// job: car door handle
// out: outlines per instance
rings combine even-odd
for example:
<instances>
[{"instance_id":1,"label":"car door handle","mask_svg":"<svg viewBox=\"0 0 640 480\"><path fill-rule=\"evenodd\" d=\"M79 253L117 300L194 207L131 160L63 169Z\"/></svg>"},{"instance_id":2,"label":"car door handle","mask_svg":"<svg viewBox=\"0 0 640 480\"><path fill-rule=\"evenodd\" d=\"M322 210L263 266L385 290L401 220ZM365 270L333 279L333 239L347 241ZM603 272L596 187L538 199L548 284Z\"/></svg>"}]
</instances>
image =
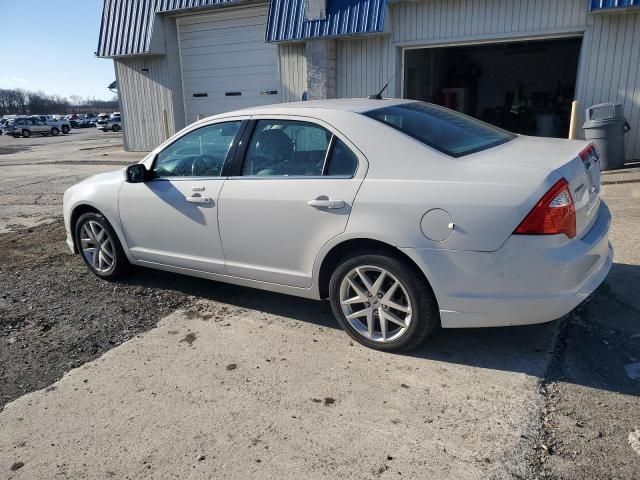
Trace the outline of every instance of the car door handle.
<instances>
[{"instance_id":1,"label":"car door handle","mask_svg":"<svg viewBox=\"0 0 640 480\"><path fill-rule=\"evenodd\" d=\"M213 199L209 197L193 196L189 197L186 197L186 201L191 203L204 204L211 204L213 203Z\"/></svg>"},{"instance_id":2,"label":"car door handle","mask_svg":"<svg viewBox=\"0 0 640 480\"><path fill-rule=\"evenodd\" d=\"M318 198L316 199L310 200L306 203L311 206L317 208L339 209L345 207L345 202L340 200L333 200L325 198Z\"/></svg>"}]
</instances>

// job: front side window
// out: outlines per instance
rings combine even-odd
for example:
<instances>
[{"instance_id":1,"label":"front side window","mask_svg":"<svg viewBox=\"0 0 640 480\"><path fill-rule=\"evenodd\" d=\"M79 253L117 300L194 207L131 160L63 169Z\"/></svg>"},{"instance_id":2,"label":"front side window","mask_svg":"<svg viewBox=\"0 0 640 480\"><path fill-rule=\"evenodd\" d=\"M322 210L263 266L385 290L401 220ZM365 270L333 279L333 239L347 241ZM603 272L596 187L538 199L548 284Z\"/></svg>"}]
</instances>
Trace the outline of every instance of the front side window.
<instances>
[{"instance_id":1,"label":"front side window","mask_svg":"<svg viewBox=\"0 0 640 480\"><path fill-rule=\"evenodd\" d=\"M453 157L459 157L491 148L509 141L516 137L513 134L458 112L434 105L421 102L413 102L376 109L365 113L365 115L402 132L431 147Z\"/></svg>"},{"instance_id":2,"label":"front side window","mask_svg":"<svg viewBox=\"0 0 640 480\"><path fill-rule=\"evenodd\" d=\"M195 176L220 176L225 161L242 121L234 121L205 126L186 134L167 147L157 155L153 170L156 177Z\"/></svg>"}]
</instances>

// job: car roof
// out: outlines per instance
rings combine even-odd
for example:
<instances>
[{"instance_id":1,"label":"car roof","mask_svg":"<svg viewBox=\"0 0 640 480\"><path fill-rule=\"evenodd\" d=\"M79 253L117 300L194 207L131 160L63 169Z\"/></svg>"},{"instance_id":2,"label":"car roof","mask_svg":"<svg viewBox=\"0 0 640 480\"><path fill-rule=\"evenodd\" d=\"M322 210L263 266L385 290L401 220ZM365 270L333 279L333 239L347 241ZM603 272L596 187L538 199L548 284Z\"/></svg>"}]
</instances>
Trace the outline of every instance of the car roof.
<instances>
[{"instance_id":1,"label":"car roof","mask_svg":"<svg viewBox=\"0 0 640 480\"><path fill-rule=\"evenodd\" d=\"M272 113L296 113L291 110L300 109L318 109L344 111L356 113L363 113L385 107L410 103L414 103L416 100L398 99L378 99L356 98L349 98L345 99L334 99L303 101L297 102L282 103L253 107L226 113L221 115L226 116L234 114L242 115Z\"/></svg>"}]
</instances>

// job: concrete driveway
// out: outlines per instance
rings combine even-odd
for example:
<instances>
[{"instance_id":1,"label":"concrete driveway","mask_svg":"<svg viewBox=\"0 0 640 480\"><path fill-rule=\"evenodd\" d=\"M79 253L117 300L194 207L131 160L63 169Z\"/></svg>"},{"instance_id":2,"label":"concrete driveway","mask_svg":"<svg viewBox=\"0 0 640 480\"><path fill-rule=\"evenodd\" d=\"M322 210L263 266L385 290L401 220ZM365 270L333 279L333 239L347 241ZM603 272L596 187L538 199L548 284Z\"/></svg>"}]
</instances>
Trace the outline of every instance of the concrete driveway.
<instances>
[{"instance_id":1,"label":"concrete driveway","mask_svg":"<svg viewBox=\"0 0 640 480\"><path fill-rule=\"evenodd\" d=\"M339 330L326 304L163 273L142 270L120 284L105 284L81 273L78 258L63 255L63 238L51 238L51 262L31 261L21 265L22 257L38 251L39 239L50 238L56 227L31 227L31 234L17 227L58 220L60 192L79 177L113 167L104 160L68 144L52 159L47 146L0 156L0 201L7 233L0 240L12 256L0 256L0 275L6 277L5 317L16 320L6 336L0 336L7 363L31 348L31 355L83 336L85 328L112 329L122 321L123 341L98 348L89 363L73 362L55 372L69 371L58 382L31 382L41 389L19 396L0 412L0 478L32 479L175 478L459 478L640 478L640 454L632 448L633 431L640 428L640 376L634 377L640 357L640 254L637 249L640 232L640 172L633 170L605 175L605 196L614 215L612 238L617 262L606 284L591 299L568 317L550 324L517 328L438 331L422 348L408 355L383 354L360 347ZM153 309L168 296L184 298L177 311ZM132 157L105 143L105 149L117 164L132 163ZM26 291L36 280L45 282L46 304ZM35 203L33 187L52 195L46 207ZM159 316L137 328L134 322L146 313ZM19 369L29 375L41 371L35 363ZM94 319L75 328L78 315ZM44 333L38 319L52 319ZM127 301L145 306L142 313ZM56 277L47 284L43 278L50 274ZM12 373L11 382L22 381Z\"/></svg>"}]
</instances>

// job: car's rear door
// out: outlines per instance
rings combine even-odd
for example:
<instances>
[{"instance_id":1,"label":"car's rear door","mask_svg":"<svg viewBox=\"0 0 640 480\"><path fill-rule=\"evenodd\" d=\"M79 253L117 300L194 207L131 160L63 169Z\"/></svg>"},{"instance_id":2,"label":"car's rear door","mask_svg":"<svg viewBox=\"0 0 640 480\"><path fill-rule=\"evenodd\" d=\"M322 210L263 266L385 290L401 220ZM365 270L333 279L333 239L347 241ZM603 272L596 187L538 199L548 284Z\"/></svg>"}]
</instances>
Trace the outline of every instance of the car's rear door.
<instances>
[{"instance_id":1,"label":"car's rear door","mask_svg":"<svg viewBox=\"0 0 640 480\"><path fill-rule=\"evenodd\" d=\"M119 194L119 213L128 248L134 258L141 262L164 265L219 274L225 273L224 259L218 227L218 200L220 191L225 180L224 165L228 158L232 158L235 145L246 123L241 117L203 126L187 132L159 153L156 157L152 166L153 178L143 183L124 183Z\"/></svg>"},{"instance_id":2,"label":"car's rear door","mask_svg":"<svg viewBox=\"0 0 640 480\"><path fill-rule=\"evenodd\" d=\"M236 157L235 175L229 177L222 189L219 206L219 222L228 273L233 276L297 287L310 287L314 262L320 249L325 243L345 230L356 194L367 170L367 160L346 138L321 121L304 118L260 115L253 117L246 131Z\"/></svg>"}]
</instances>

